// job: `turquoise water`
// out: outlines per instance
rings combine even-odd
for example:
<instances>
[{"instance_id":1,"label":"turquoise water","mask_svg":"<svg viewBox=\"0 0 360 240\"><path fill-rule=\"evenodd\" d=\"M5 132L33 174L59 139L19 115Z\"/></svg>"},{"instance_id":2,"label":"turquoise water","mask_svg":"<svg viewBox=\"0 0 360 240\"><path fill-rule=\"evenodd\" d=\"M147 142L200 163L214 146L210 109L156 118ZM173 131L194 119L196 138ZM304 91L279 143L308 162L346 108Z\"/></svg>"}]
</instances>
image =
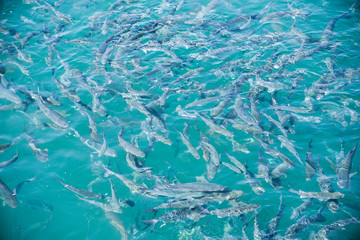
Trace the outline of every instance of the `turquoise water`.
<instances>
[{"instance_id":1,"label":"turquoise water","mask_svg":"<svg viewBox=\"0 0 360 240\"><path fill-rule=\"evenodd\" d=\"M320 193L318 181L319 169L329 178L335 191L345 195L338 200L340 208L335 214L327 208L326 201L315 200L300 216L313 217L323 205L323 219L305 227L295 235L300 239L307 239L323 227L341 219L359 218L360 182L359 174L352 175L350 187L341 188L337 185L336 160L341 161L358 142L360 130L359 112L360 102L360 57L359 4L352 1L293 1L289 4L285 1L244 1L120 1L116 6L114 1L25 1L1 1L0 61L9 85L1 92L0 107L0 144L12 143L0 156L1 162L11 159L18 152L19 156L15 163L0 169L0 178L11 190L25 180L37 178L23 184L16 194L18 204L14 209L4 202L0 209L0 239L118 239L128 235L128 239L241 239L246 221L245 235L254 240L255 214L264 240L269 222L277 215L281 196L284 207L275 238L284 237L288 228L301 218L290 219L293 209L301 205L303 200L289 189ZM207 181L245 192L238 200L247 204L260 204L259 208L244 215L219 218L215 215L207 214L197 221L188 216L146 228L142 220L160 218L175 208L160 209L156 214L151 209L175 197L149 197L144 194L132 192L123 182L114 176L105 177L100 163L151 190L162 185ZM282 163L282 159L264 150L265 145L282 153L296 165L279 177L281 183L276 189L261 177L257 178L265 192L258 195L252 190L243 173L236 173L225 165L233 164L226 155L228 153L247 166L248 171L258 175L260 149L270 170ZM58 179L77 188L90 190L95 193L111 197L110 178L119 199L135 205L123 204L122 213L115 213L116 218L121 220L126 233L122 233L112 225L109 216L100 208L80 199L53 178ZM141 150L147 152L146 157L138 157L143 166L151 168L151 172L141 173L127 162L125 149L119 145L118 134L124 128L123 139L138 145ZM211 164L203 159L200 131L219 154L221 163L214 178L209 177L207 166ZM209 120L214 108L226 98L229 102L212 121L235 136L225 136L211 129L197 113ZM331 233L328 239L359 239L359 224L350 224ZM93 116L99 135L98 151L89 148L76 135L74 129L84 138L91 139L88 116ZM39 107L39 101L65 118L69 125L64 128L57 126ZM305 173L308 145L312 139L311 153L316 163L317 173L307 182ZM171 145L156 140L152 148L144 127L148 122L152 130L171 139ZM189 126L189 140L200 155L200 160L191 155L176 128L182 133L186 122ZM209 212L237 205L234 201L224 200L220 203L212 201L201 206ZM360 154L358 149L353 156L351 173L360 173ZM244 113L253 123L244 121L234 110L238 100L242 100ZM116 157L98 154L103 144L103 135L109 148L116 152ZM48 158L41 158L30 148L29 139L35 142L39 151L48 151ZM285 142L293 144L300 160L281 143L279 136L287 135ZM239 123L243 126L258 126L260 132L238 130L232 123ZM55 84L56 80L64 82L65 88L72 91L73 97L69 97ZM320 50L295 62L296 56L320 46ZM347 11L348 15L338 19L332 31L325 30L331 21ZM22 103L5 97L6 90L16 93ZM84 82L79 82L74 74L74 69L81 71ZM207 104L186 105L200 99L209 100ZM179 115L178 106L188 112L190 116ZM23 41L30 33L34 35L22 48ZM84 110L74 103L74 99L80 98ZM47 99L51 96L58 102L54 105ZM140 106L131 105L130 100L136 100ZM280 126L270 122L268 115ZM277 110L275 101L283 108ZM107 39L107 49L103 48ZM2 84L7 85L3 77Z\"/></svg>"}]
</instances>

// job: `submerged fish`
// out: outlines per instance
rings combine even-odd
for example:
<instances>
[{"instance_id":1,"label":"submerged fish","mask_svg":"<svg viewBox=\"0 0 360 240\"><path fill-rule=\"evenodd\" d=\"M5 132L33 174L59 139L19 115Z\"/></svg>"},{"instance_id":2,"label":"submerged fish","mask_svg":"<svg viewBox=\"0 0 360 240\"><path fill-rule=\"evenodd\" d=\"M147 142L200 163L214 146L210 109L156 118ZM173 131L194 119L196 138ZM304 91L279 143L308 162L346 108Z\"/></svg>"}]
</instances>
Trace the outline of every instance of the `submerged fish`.
<instances>
[{"instance_id":1,"label":"submerged fish","mask_svg":"<svg viewBox=\"0 0 360 240\"><path fill-rule=\"evenodd\" d=\"M290 189L289 191L297 194L301 197L299 198L313 198L317 199L321 201L326 201L332 199L336 199L343 198L344 196L344 194L339 192L305 192L301 190L297 191Z\"/></svg>"},{"instance_id":2,"label":"submerged fish","mask_svg":"<svg viewBox=\"0 0 360 240\"><path fill-rule=\"evenodd\" d=\"M11 207L14 208L16 208L18 204L18 201L16 197L16 193L9 189L9 188L0 178L0 192L4 201Z\"/></svg>"},{"instance_id":3,"label":"submerged fish","mask_svg":"<svg viewBox=\"0 0 360 240\"><path fill-rule=\"evenodd\" d=\"M358 144L359 143L356 143L352 150L349 152L341 162L339 167L337 170L337 185L341 188L349 187L350 185L350 173L352 165L352 161L356 151Z\"/></svg>"},{"instance_id":4,"label":"submerged fish","mask_svg":"<svg viewBox=\"0 0 360 240\"><path fill-rule=\"evenodd\" d=\"M239 205L228 208L222 209L218 209L210 211L211 216L212 215L216 215L219 218L229 217L232 216L236 217L249 212L254 211L260 207L260 205L256 204L237 204Z\"/></svg>"},{"instance_id":5,"label":"submerged fish","mask_svg":"<svg viewBox=\"0 0 360 240\"><path fill-rule=\"evenodd\" d=\"M136 146L128 142L122 138L123 133L124 135L125 130L123 127L118 134L118 141L120 146L124 148L125 151L130 153L138 157L143 158L145 157L145 153L140 149Z\"/></svg>"}]
</instances>

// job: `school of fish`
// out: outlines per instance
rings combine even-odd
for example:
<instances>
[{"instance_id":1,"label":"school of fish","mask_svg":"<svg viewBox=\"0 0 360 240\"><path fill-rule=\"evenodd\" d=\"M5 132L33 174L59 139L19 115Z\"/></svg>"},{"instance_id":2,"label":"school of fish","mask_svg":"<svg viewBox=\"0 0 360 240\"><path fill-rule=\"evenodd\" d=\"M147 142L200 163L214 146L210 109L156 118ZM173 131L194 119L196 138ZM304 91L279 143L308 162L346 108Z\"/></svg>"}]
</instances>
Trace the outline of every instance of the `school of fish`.
<instances>
[{"instance_id":1,"label":"school of fish","mask_svg":"<svg viewBox=\"0 0 360 240\"><path fill-rule=\"evenodd\" d=\"M163 0L150 4L142 0L124 0L99 2L88 0L78 1L78 7L83 10L94 9L87 18L79 18L64 10L69 1L29 0L27 6L42 24L37 24L29 17L19 16L20 21L32 27L28 32L19 31L4 19L0 22L0 101L0 116L16 115L23 132L14 139L0 139L0 195L5 207L21 208L25 203L50 212L50 218L40 224L47 226L52 220L53 208L50 203L26 200L20 189L29 188L34 182L49 178L60 189L65 188L77 196L72 200L81 207L101 209L108 222L118 231L121 239L144 239L162 230L164 225L182 226L186 230L178 229L178 239L297 239L326 239L349 224L360 224L360 212L330 222L326 220L347 209L345 198L351 197L352 177L357 177L353 162L359 163L360 98L353 93L346 93L347 89L357 88L360 81L360 67L338 67L342 42L348 39L337 37L342 34L337 25L359 17L359 5L357 1L331 19L319 33L309 33L299 27L312 19L312 13L289 1L265 1L258 12L237 9L237 16L222 14L223 9L233 8L231 1L209 0L197 5L187 0ZM49 132L59 133L58 138L65 139L73 147L66 150L72 157L64 157L64 169L67 161L81 161L92 180L87 186L71 181L61 171L41 177L35 175L28 180L18 179L19 183L13 188L5 181L7 169L22 164L22 149L27 147L44 167L51 161L57 146L41 144L36 137ZM352 141L345 141L337 135L338 146L329 146L314 133L304 134L302 130L323 124L344 129L353 128ZM222 237L214 237L202 231L202 222L213 218L224 223ZM142 208L140 215L130 221L122 219L122 214L132 207ZM171 166L173 162L202 169L201 174L191 175L195 170L184 171ZM292 209L292 216L283 216L283 211L293 199L303 203ZM266 206L261 203L262 198L271 198L275 215L266 214ZM73 61L78 51L86 52L86 64ZM313 153L320 145L328 150L322 155ZM293 175L300 184L293 186L288 180ZM118 189L119 185L130 192L126 196ZM86 153L87 159L76 159L79 153ZM314 62L320 70L316 73L311 72ZM299 130L304 135L300 144L297 139ZM6 152L17 152L10 158L4 158ZM41 64L44 69L33 70L34 64ZM97 192L99 183L109 187ZM138 197L146 199L146 204L138 203ZM72 29L78 29L79 35L70 34ZM74 53L63 49L74 48ZM228 178L229 185L221 184ZM282 27L275 27L282 20Z\"/></svg>"}]
</instances>

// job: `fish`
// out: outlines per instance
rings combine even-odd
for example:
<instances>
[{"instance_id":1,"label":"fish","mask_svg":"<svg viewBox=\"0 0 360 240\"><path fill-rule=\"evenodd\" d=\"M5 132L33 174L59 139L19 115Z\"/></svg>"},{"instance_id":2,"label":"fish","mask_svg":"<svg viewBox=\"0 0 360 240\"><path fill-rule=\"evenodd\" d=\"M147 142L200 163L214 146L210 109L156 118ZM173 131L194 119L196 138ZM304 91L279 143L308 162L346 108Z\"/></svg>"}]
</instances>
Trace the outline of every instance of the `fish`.
<instances>
[{"instance_id":1,"label":"fish","mask_svg":"<svg viewBox=\"0 0 360 240\"><path fill-rule=\"evenodd\" d=\"M163 208L193 208L197 206L202 206L211 202L218 202L220 203L226 200L231 200L236 199L244 194L242 193L244 192L237 190L231 190L233 191L217 192L212 192L205 195L201 197L194 197L176 198L168 201L160 205L153 208L151 210L155 210Z\"/></svg>"},{"instance_id":2,"label":"fish","mask_svg":"<svg viewBox=\"0 0 360 240\"><path fill-rule=\"evenodd\" d=\"M11 143L6 143L4 144L0 144L0 153L3 153L7 148L11 146Z\"/></svg>"},{"instance_id":3,"label":"fish","mask_svg":"<svg viewBox=\"0 0 360 240\"><path fill-rule=\"evenodd\" d=\"M34 32L29 32L25 37L20 40L20 49L23 49L30 40L35 36L41 33L40 31L32 31Z\"/></svg>"},{"instance_id":4,"label":"fish","mask_svg":"<svg viewBox=\"0 0 360 240\"><path fill-rule=\"evenodd\" d=\"M318 240L327 239L327 236L337 229L342 228L347 225L352 224L358 224L360 223L360 219L359 217L355 218L354 217L346 219L341 219L333 222L333 223L327 225L322 228L317 232L316 233L312 232L309 239L314 240Z\"/></svg>"},{"instance_id":5,"label":"fish","mask_svg":"<svg viewBox=\"0 0 360 240\"><path fill-rule=\"evenodd\" d=\"M219 218L223 218L232 216L235 217L254 211L259 208L260 208L260 205L258 204L239 204L237 205L229 208L221 209L217 209L210 211L210 215L215 215Z\"/></svg>"},{"instance_id":6,"label":"fish","mask_svg":"<svg viewBox=\"0 0 360 240\"><path fill-rule=\"evenodd\" d=\"M313 199L312 198L308 198L306 199L305 199L303 203L300 206L293 209L292 214L290 217L290 219L295 219L299 217L313 202Z\"/></svg>"},{"instance_id":7,"label":"fish","mask_svg":"<svg viewBox=\"0 0 360 240\"><path fill-rule=\"evenodd\" d=\"M242 173L247 174L247 169L246 165L243 164L238 160L234 157L230 155L226 152L226 155L229 159L237 168L241 170Z\"/></svg>"},{"instance_id":8,"label":"fish","mask_svg":"<svg viewBox=\"0 0 360 240\"><path fill-rule=\"evenodd\" d=\"M80 141L90 148L94 150L99 154L102 152L103 155L111 157L117 157L117 153L112 149L108 147L105 147L105 151L103 145L92 140L93 139L88 139L80 135L79 132L74 129L70 127L69 129L73 131L75 136L76 137L80 139Z\"/></svg>"},{"instance_id":9,"label":"fish","mask_svg":"<svg viewBox=\"0 0 360 240\"><path fill-rule=\"evenodd\" d=\"M225 127L218 125L212 121L213 120L208 119L204 116L199 113L198 114L198 115L203 121L206 125L210 127L211 130L225 136L225 137L232 138L234 137L234 133L229 131Z\"/></svg>"},{"instance_id":10,"label":"fish","mask_svg":"<svg viewBox=\"0 0 360 240\"><path fill-rule=\"evenodd\" d=\"M183 142L187 147L189 151L195 159L200 159L200 156L198 152L194 147L188 138L184 136L184 134L180 132L180 131L175 128L175 129L179 134L180 135Z\"/></svg>"},{"instance_id":11,"label":"fish","mask_svg":"<svg viewBox=\"0 0 360 240\"><path fill-rule=\"evenodd\" d=\"M107 176L113 175L122 181L129 189L133 194L140 193L140 194L144 194L148 189L146 186L140 185L135 182L134 181L129 179L123 175L115 172L107 168L102 164L102 166L105 171L104 177L109 177Z\"/></svg>"},{"instance_id":12,"label":"fish","mask_svg":"<svg viewBox=\"0 0 360 240\"><path fill-rule=\"evenodd\" d=\"M111 198L108 198L108 201L110 205L111 205L114 210L113 212L122 212L119 200L116 193L114 186L111 180L112 179L108 179L110 183L111 189Z\"/></svg>"},{"instance_id":13,"label":"fish","mask_svg":"<svg viewBox=\"0 0 360 240\"><path fill-rule=\"evenodd\" d=\"M322 170L319 173L320 176L317 178L317 182L319 183L320 190L324 192L334 192L334 190L331 183L330 178L325 175ZM331 199L327 201L327 206L331 212L335 213L336 212L341 208L337 199Z\"/></svg>"},{"instance_id":14,"label":"fish","mask_svg":"<svg viewBox=\"0 0 360 240\"><path fill-rule=\"evenodd\" d=\"M66 188L75 193L85 198L102 199L106 198L104 196L100 194L96 194L92 192L85 190L77 188L62 181L56 178L54 178L52 179L60 183Z\"/></svg>"},{"instance_id":15,"label":"fish","mask_svg":"<svg viewBox=\"0 0 360 240\"><path fill-rule=\"evenodd\" d=\"M231 102L231 98L226 98L222 101L215 107L210 110L210 116L213 118L218 116L223 112L227 105Z\"/></svg>"},{"instance_id":16,"label":"fish","mask_svg":"<svg viewBox=\"0 0 360 240\"><path fill-rule=\"evenodd\" d=\"M44 0L45 5L55 13L55 15L63 21L64 21L70 24L73 24L71 17L59 11L54 7L50 4L45 1Z\"/></svg>"},{"instance_id":17,"label":"fish","mask_svg":"<svg viewBox=\"0 0 360 240\"><path fill-rule=\"evenodd\" d=\"M263 80L257 75L254 83L255 85L267 88L269 93L273 93L272 92L286 89L290 89L291 87L291 86L283 84L279 82L275 82L265 81Z\"/></svg>"},{"instance_id":18,"label":"fish","mask_svg":"<svg viewBox=\"0 0 360 240\"><path fill-rule=\"evenodd\" d=\"M138 157L143 158L145 157L145 154L141 149L134 145L128 142L122 138L122 134L123 135L125 131L124 127L123 127L118 134L118 140L119 144L125 151L130 153Z\"/></svg>"},{"instance_id":19,"label":"fish","mask_svg":"<svg viewBox=\"0 0 360 240\"><path fill-rule=\"evenodd\" d=\"M262 186L260 181L256 179L255 180L255 176L252 172L248 171L247 172L245 175L245 178L250 185L255 194L260 195L264 194L265 193L265 189Z\"/></svg>"},{"instance_id":20,"label":"fish","mask_svg":"<svg viewBox=\"0 0 360 240\"><path fill-rule=\"evenodd\" d=\"M273 182L273 177L271 174L269 166L265 159L264 155L260 147L258 156L258 173L256 176L256 178L264 178L266 182L271 184L271 186L276 187Z\"/></svg>"},{"instance_id":21,"label":"fish","mask_svg":"<svg viewBox=\"0 0 360 240\"><path fill-rule=\"evenodd\" d=\"M21 104L22 102L21 98L16 94L14 90L11 90L7 88L1 83L0 84L0 98L3 98L8 100L12 102L13 103L17 104Z\"/></svg>"},{"instance_id":22,"label":"fish","mask_svg":"<svg viewBox=\"0 0 360 240\"><path fill-rule=\"evenodd\" d=\"M43 149L39 147L38 147L36 139L34 138L30 135L26 133L24 133L24 135L26 139L27 140L30 147L33 151L33 153L37 159L41 162L47 162L48 160L48 149Z\"/></svg>"},{"instance_id":23,"label":"fish","mask_svg":"<svg viewBox=\"0 0 360 240\"><path fill-rule=\"evenodd\" d=\"M352 165L352 161L356 151L358 144L357 142L355 145L349 152L341 162L339 168L338 168L336 173L337 179L337 186L341 188L350 187L350 173Z\"/></svg>"},{"instance_id":24,"label":"fish","mask_svg":"<svg viewBox=\"0 0 360 240\"><path fill-rule=\"evenodd\" d=\"M124 212L120 209L114 209L114 207L108 203L104 203L96 201L96 200L84 198L77 195L76 196L77 198L83 201L96 206L100 208L105 212L111 212L120 213Z\"/></svg>"},{"instance_id":25,"label":"fish","mask_svg":"<svg viewBox=\"0 0 360 240\"><path fill-rule=\"evenodd\" d=\"M306 181L308 181L314 176L317 171L316 167L316 163L313 158L311 151L311 145L312 141L311 139L308 145L308 149L306 153L305 167L306 177Z\"/></svg>"},{"instance_id":26,"label":"fish","mask_svg":"<svg viewBox=\"0 0 360 240\"><path fill-rule=\"evenodd\" d=\"M129 235L127 230L126 229L122 220L114 213L110 211L105 211L105 213L106 217L110 220L110 224L114 226L120 233L121 235L121 239L123 240L127 240Z\"/></svg>"},{"instance_id":27,"label":"fish","mask_svg":"<svg viewBox=\"0 0 360 240\"><path fill-rule=\"evenodd\" d=\"M38 105L40 109L48 119L49 119L58 126L62 128L68 128L69 126L69 124L65 118L57 112L53 110L46 106L41 97L40 94L37 94L36 96Z\"/></svg>"},{"instance_id":28,"label":"fish","mask_svg":"<svg viewBox=\"0 0 360 240\"><path fill-rule=\"evenodd\" d=\"M336 199L343 198L344 196L344 194L339 192L305 192L301 190L298 191L291 189L289 191L297 194L301 197L299 198L314 198L319 200L320 201L327 201L332 199Z\"/></svg>"},{"instance_id":29,"label":"fish","mask_svg":"<svg viewBox=\"0 0 360 240\"><path fill-rule=\"evenodd\" d=\"M263 236L258 223L258 215L256 210L255 209L254 225L254 240L259 240L263 239Z\"/></svg>"},{"instance_id":30,"label":"fish","mask_svg":"<svg viewBox=\"0 0 360 240\"><path fill-rule=\"evenodd\" d=\"M18 201L16 197L16 192L13 192L0 178L0 192L4 201L12 208L16 208L18 205Z\"/></svg>"},{"instance_id":31,"label":"fish","mask_svg":"<svg viewBox=\"0 0 360 240\"><path fill-rule=\"evenodd\" d=\"M275 217L271 219L268 225L268 227L266 233L266 239L273 239L276 235L277 229L279 225L280 220L282 216L282 213L285 207L282 201L282 195L280 195L280 202L278 211Z\"/></svg>"},{"instance_id":32,"label":"fish","mask_svg":"<svg viewBox=\"0 0 360 240\"><path fill-rule=\"evenodd\" d=\"M285 163L282 163L278 165L271 171L271 176L275 178L278 178L283 175L287 176L286 175L287 170L291 167L289 164Z\"/></svg>"},{"instance_id":33,"label":"fish","mask_svg":"<svg viewBox=\"0 0 360 240\"><path fill-rule=\"evenodd\" d=\"M160 217L155 219L147 220L142 220L142 222L148 226L153 225L155 225L154 226L160 222L164 223L162 226L169 222L174 222L176 223L182 221L191 220L197 222L202 218L209 214L209 210L202 208L204 207L195 207L193 208L189 208L177 209L166 213Z\"/></svg>"},{"instance_id":34,"label":"fish","mask_svg":"<svg viewBox=\"0 0 360 240\"><path fill-rule=\"evenodd\" d=\"M107 142L105 135L105 133L101 134L103 135L103 143L99 151L98 156L99 157L100 157L104 154L108 147Z\"/></svg>"},{"instance_id":35,"label":"fish","mask_svg":"<svg viewBox=\"0 0 360 240\"><path fill-rule=\"evenodd\" d=\"M167 185L158 185L157 188L163 190L167 189L171 189L172 191L185 192L189 191L192 192L219 192L228 191L228 187L223 186L218 184L205 182L192 182L188 183L177 184Z\"/></svg>"},{"instance_id":36,"label":"fish","mask_svg":"<svg viewBox=\"0 0 360 240\"><path fill-rule=\"evenodd\" d=\"M241 97L237 97L235 100L235 104L234 105L236 114L237 114L239 118L240 118L246 123L249 125L257 127L256 126L258 125L254 119L250 117L246 111L245 111Z\"/></svg>"},{"instance_id":37,"label":"fish","mask_svg":"<svg viewBox=\"0 0 360 240\"><path fill-rule=\"evenodd\" d=\"M33 60L32 60L31 56L25 55L13 42L12 46L13 45L18 54L17 53L17 58L22 61L32 64L33 64Z\"/></svg>"},{"instance_id":38,"label":"fish","mask_svg":"<svg viewBox=\"0 0 360 240\"><path fill-rule=\"evenodd\" d=\"M324 207L322 206L319 210L317 214L309 216L310 217L305 216L301 217L297 222L289 227L285 233L285 238L288 239L292 239L296 238L297 234L303 229L307 227L307 226L316 222L322 222L326 221L326 220L322 214L323 209Z\"/></svg>"},{"instance_id":39,"label":"fish","mask_svg":"<svg viewBox=\"0 0 360 240\"><path fill-rule=\"evenodd\" d=\"M18 151L15 156L9 160L1 162L0 163L0 168L3 168L8 166L13 163L17 160L19 156Z\"/></svg>"}]
</instances>

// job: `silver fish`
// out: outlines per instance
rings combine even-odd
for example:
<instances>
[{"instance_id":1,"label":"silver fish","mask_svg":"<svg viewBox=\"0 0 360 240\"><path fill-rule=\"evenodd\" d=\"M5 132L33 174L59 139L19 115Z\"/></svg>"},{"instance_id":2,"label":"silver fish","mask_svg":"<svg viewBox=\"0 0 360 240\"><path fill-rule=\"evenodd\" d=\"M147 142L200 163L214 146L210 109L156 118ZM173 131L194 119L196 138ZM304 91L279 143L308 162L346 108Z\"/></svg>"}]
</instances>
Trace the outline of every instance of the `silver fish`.
<instances>
[{"instance_id":1,"label":"silver fish","mask_svg":"<svg viewBox=\"0 0 360 240\"><path fill-rule=\"evenodd\" d=\"M149 226L152 225L156 226L155 225L160 222L164 223L162 226L169 222L174 222L176 223L182 221L191 220L196 222L200 220L203 216L204 217L209 214L208 210L201 207L196 207L194 208L189 208L177 209L170 212L165 213L165 214L158 218L149 220L142 220L143 223Z\"/></svg>"},{"instance_id":2,"label":"silver fish","mask_svg":"<svg viewBox=\"0 0 360 240\"><path fill-rule=\"evenodd\" d=\"M124 212L120 209L114 209L109 203L105 203L99 202L94 200L81 197L77 195L76 196L77 198L81 200L96 206L100 208L105 212L112 212L121 213Z\"/></svg>"},{"instance_id":3,"label":"silver fish","mask_svg":"<svg viewBox=\"0 0 360 240\"><path fill-rule=\"evenodd\" d=\"M139 193L142 194L148 189L146 186L140 185L135 182L134 181L129 179L123 175L115 172L103 166L103 167L105 171L104 177L108 177L109 175L113 175L122 181L129 189L133 194Z\"/></svg>"},{"instance_id":4,"label":"silver fish","mask_svg":"<svg viewBox=\"0 0 360 240\"><path fill-rule=\"evenodd\" d=\"M70 125L69 124L63 116L62 116L57 112L53 110L52 110L48 107L45 104L41 98L42 97L38 94L35 96L37 96L38 104L40 109L44 114L47 117L53 122L57 125L62 128L66 128Z\"/></svg>"},{"instance_id":5,"label":"silver fish","mask_svg":"<svg viewBox=\"0 0 360 240\"><path fill-rule=\"evenodd\" d=\"M88 139L81 136L75 129L71 128L69 129L74 132L75 136L75 137L79 138L81 142L83 142L85 145L99 153L103 151L103 145L92 140L93 139ZM104 149L103 155L112 157L116 157L117 156L116 152L112 149L108 147Z\"/></svg>"},{"instance_id":6,"label":"silver fish","mask_svg":"<svg viewBox=\"0 0 360 240\"><path fill-rule=\"evenodd\" d=\"M189 151L192 155L194 158L199 159L200 159L200 156L198 152L194 147L188 138L184 136L184 134L179 131L175 128L176 130L179 134L180 135L183 142L187 147Z\"/></svg>"},{"instance_id":7,"label":"silver fish","mask_svg":"<svg viewBox=\"0 0 360 240\"><path fill-rule=\"evenodd\" d=\"M281 143L281 147L284 146L296 157L301 164L303 164L298 153L295 148L294 144L286 137L281 135L279 135L278 138Z\"/></svg>"},{"instance_id":8,"label":"silver fish","mask_svg":"<svg viewBox=\"0 0 360 240\"><path fill-rule=\"evenodd\" d=\"M6 161L0 162L0 168L3 168L8 166L13 163L18 159L19 155L17 152L16 155L12 158L11 159Z\"/></svg>"},{"instance_id":9,"label":"silver fish","mask_svg":"<svg viewBox=\"0 0 360 240\"><path fill-rule=\"evenodd\" d=\"M334 192L334 190L331 183L330 178L325 175L322 171L320 171L320 175L317 179L321 191L326 192ZM334 213L338 211L340 208L339 202L335 199L331 199L327 201L327 205L330 211Z\"/></svg>"},{"instance_id":10,"label":"silver fish","mask_svg":"<svg viewBox=\"0 0 360 240\"><path fill-rule=\"evenodd\" d=\"M62 181L56 178L52 178L56 181L60 183L66 188L75 193L85 198L103 199L106 198L103 195L97 194L94 193L89 191L77 188Z\"/></svg>"},{"instance_id":11,"label":"silver fish","mask_svg":"<svg viewBox=\"0 0 360 240\"><path fill-rule=\"evenodd\" d=\"M295 219L299 217L312 203L312 198L307 198L309 199L305 199L303 203L300 206L293 209L292 214L290 217L291 219Z\"/></svg>"},{"instance_id":12,"label":"silver fish","mask_svg":"<svg viewBox=\"0 0 360 240\"><path fill-rule=\"evenodd\" d=\"M24 133L26 140L27 140L30 147L32 149L35 156L40 162L47 162L48 160L48 149L42 149L38 147L36 139L34 139L31 135Z\"/></svg>"},{"instance_id":13,"label":"silver fish","mask_svg":"<svg viewBox=\"0 0 360 240\"><path fill-rule=\"evenodd\" d=\"M255 209L254 225L254 240L259 240L263 239L262 232L261 233L260 228L258 222L258 215L256 210Z\"/></svg>"},{"instance_id":14,"label":"silver fish","mask_svg":"<svg viewBox=\"0 0 360 240\"><path fill-rule=\"evenodd\" d=\"M128 238L128 232L125 227L123 221L114 213L110 211L105 211L106 218L107 217L110 221L111 225L112 225L119 231L121 235L121 239L123 240L127 240Z\"/></svg>"},{"instance_id":15,"label":"silver fish","mask_svg":"<svg viewBox=\"0 0 360 240\"><path fill-rule=\"evenodd\" d=\"M145 154L141 149L134 145L128 142L122 138L122 136L125 131L124 126L120 131L118 135L118 140L119 144L125 151L130 153L138 157L143 158L145 157Z\"/></svg>"},{"instance_id":16,"label":"silver fish","mask_svg":"<svg viewBox=\"0 0 360 240\"><path fill-rule=\"evenodd\" d=\"M289 191L297 194L301 197L299 198L313 198L317 199L321 201L326 201L332 199L337 199L345 197L343 196L345 195L339 192L305 192L301 190L297 191L290 189Z\"/></svg>"},{"instance_id":17,"label":"silver fish","mask_svg":"<svg viewBox=\"0 0 360 240\"><path fill-rule=\"evenodd\" d=\"M266 232L266 239L273 239L275 236L277 231L278 225L279 227L279 222L282 216L282 213L285 207L282 202L282 194L280 197L280 202L278 211L276 215L273 219L270 220L267 231Z\"/></svg>"},{"instance_id":18,"label":"silver fish","mask_svg":"<svg viewBox=\"0 0 360 240\"><path fill-rule=\"evenodd\" d=\"M21 98L17 95L14 91L7 88L1 83L0 84L0 98L3 98L8 100L16 104L21 104L22 102Z\"/></svg>"},{"instance_id":19,"label":"silver fish","mask_svg":"<svg viewBox=\"0 0 360 240\"><path fill-rule=\"evenodd\" d=\"M337 176L337 185L341 188L349 187L350 185L350 173L352 165L352 161L358 145L358 143L357 142L351 151L349 151L349 152L341 162L336 174Z\"/></svg>"},{"instance_id":20,"label":"silver fish","mask_svg":"<svg viewBox=\"0 0 360 240\"><path fill-rule=\"evenodd\" d=\"M308 145L308 149L306 153L307 156L305 162L306 180L307 181L308 181L313 177L317 170L316 168L316 164L312 156L311 149L311 144L312 140L311 139Z\"/></svg>"},{"instance_id":21,"label":"silver fish","mask_svg":"<svg viewBox=\"0 0 360 240\"><path fill-rule=\"evenodd\" d=\"M4 143L6 144L1 144L0 147L0 153L3 153L7 148L11 146L11 143Z\"/></svg>"},{"instance_id":22,"label":"silver fish","mask_svg":"<svg viewBox=\"0 0 360 240\"><path fill-rule=\"evenodd\" d=\"M208 119L202 115L198 113L198 116L203 120L206 125L210 127L211 131L212 129L213 131L223 135L226 137L232 138L234 137L234 133L229 131L225 127L221 126L218 125L211 120Z\"/></svg>"},{"instance_id":23,"label":"silver fish","mask_svg":"<svg viewBox=\"0 0 360 240\"><path fill-rule=\"evenodd\" d=\"M341 219L334 222L330 224L325 226L322 228L316 233L311 234L310 237L311 240L322 240L327 239L327 236L337 229L342 228L347 225L355 223L358 224L360 224L360 218L356 217L358 218Z\"/></svg>"},{"instance_id":24,"label":"silver fish","mask_svg":"<svg viewBox=\"0 0 360 240\"><path fill-rule=\"evenodd\" d=\"M260 205L256 204L237 204L239 205L228 208L222 209L218 209L210 211L210 215L215 215L219 218L229 217L232 216L236 217L249 212L254 211L260 207Z\"/></svg>"},{"instance_id":25,"label":"silver fish","mask_svg":"<svg viewBox=\"0 0 360 240\"><path fill-rule=\"evenodd\" d=\"M11 190L9 188L0 178L0 192L3 197L4 200L10 207L15 208L17 207L18 203L16 196L16 191L15 193Z\"/></svg>"},{"instance_id":26,"label":"silver fish","mask_svg":"<svg viewBox=\"0 0 360 240\"><path fill-rule=\"evenodd\" d=\"M210 110L210 116L212 117L216 117L220 115L224 110L227 105L231 102L231 98L226 98L222 101L215 107Z\"/></svg>"},{"instance_id":27,"label":"silver fish","mask_svg":"<svg viewBox=\"0 0 360 240\"><path fill-rule=\"evenodd\" d=\"M307 217L308 216L304 216L298 220L295 224L291 225L287 230L285 234L285 239L293 239L297 237L298 232L305 228L309 225L316 222L323 222L326 220L322 214L323 208L324 207L321 207L317 214Z\"/></svg>"},{"instance_id":28,"label":"silver fish","mask_svg":"<svg viewBox=\"0 0 360 240\"><path fill-rule=\"evenodd\" d=\"M247 170L246 166L239 161L234 157L230 155L227 152L226 154L227 156L234 165L241 170L242 173L247 174Z\"/></svg>"}]
</instances>

